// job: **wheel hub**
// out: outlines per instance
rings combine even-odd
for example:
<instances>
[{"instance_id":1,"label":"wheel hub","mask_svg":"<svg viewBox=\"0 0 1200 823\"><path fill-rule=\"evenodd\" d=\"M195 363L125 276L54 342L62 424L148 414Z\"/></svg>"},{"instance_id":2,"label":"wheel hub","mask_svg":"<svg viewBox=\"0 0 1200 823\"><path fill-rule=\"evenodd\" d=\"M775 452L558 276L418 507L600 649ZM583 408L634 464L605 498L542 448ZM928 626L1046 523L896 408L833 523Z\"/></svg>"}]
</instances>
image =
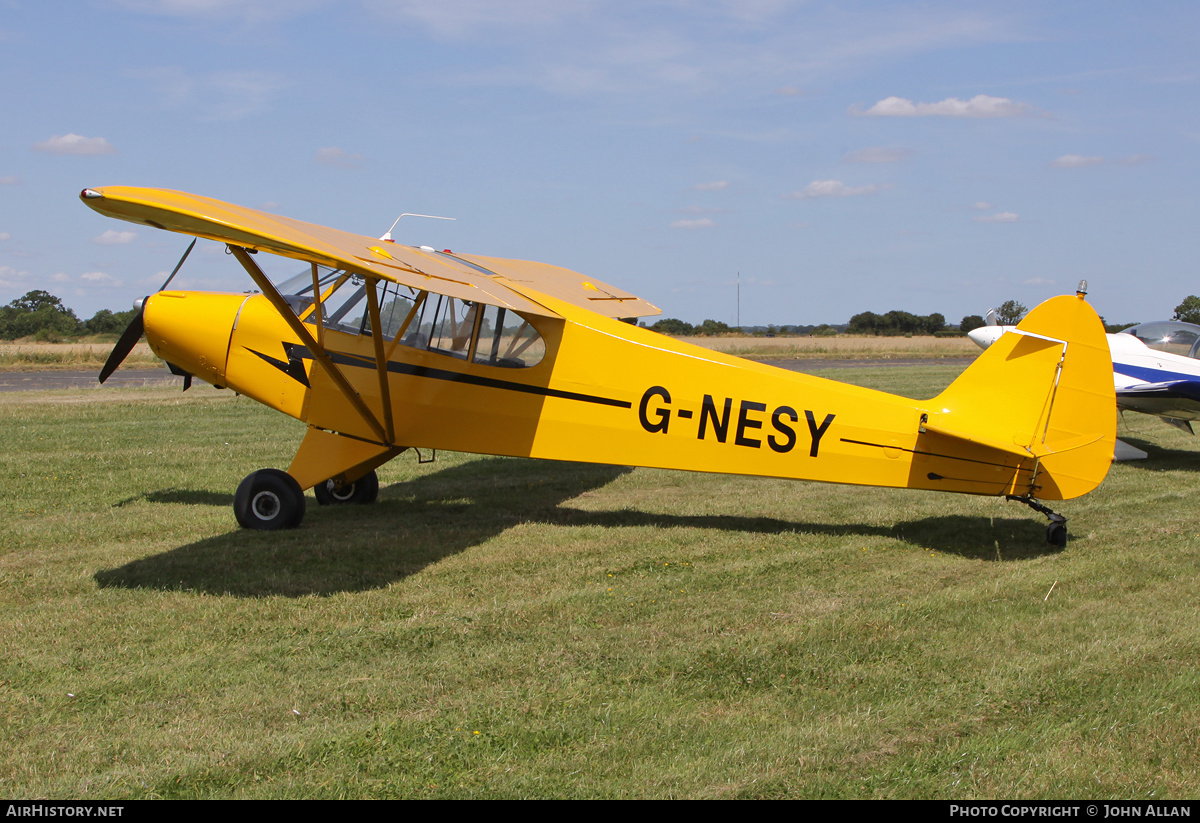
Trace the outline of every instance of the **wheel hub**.
<instances>
[{"instance_id":1,"label":"wheel hub","mask_svg":"<svg viewBox=\"0 0 1200 823\"><path fill-rule=\"evenodd\" d=\"M256 516L263 521L271 521L279 514L281 507L281 503L279 498L275 493L268 491L261 491L254 496L252 503L252 508Z\"/></svg>"}]
</instances>

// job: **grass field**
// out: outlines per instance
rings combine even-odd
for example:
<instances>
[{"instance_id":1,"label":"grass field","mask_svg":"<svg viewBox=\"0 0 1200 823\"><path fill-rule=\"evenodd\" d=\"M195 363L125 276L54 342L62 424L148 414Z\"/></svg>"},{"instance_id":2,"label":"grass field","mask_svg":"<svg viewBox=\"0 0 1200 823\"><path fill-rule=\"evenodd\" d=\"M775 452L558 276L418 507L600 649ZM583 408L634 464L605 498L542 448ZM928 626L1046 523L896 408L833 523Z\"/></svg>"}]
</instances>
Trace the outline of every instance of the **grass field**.
<instances>
[{"instance_id":1,"label":"grass field","mask_svg":"<svg viewBox=\"0 0 1200 823\"><path fill-rule=\"evenodd\" d=\"M683 340L705 347L752 359L792 358L799 359L838 359L851 360L874 359L929 359L976 357L982 350L967 337L938 338L929 336L905 337L874 337L841 336L837 337L688 337Z\"/></svg>"},{"instance_id":2,"label":"grass field","mask_svg":"<svg viewBox=\"0 0 1200 823\"><path fill-rule=\"evenodd\" d=\"M109 339L100 339L88 342L68 343L8 342L0 343L0 371L23 371L69 369L75 370L92 369L99 371L108 357L117 339L116 335L111 335ZM151 350L144 340L136 344L124 362L129 367L142 368L161 367L162 363Z\"/></svg>"},{"instance_id":3,"label":"grass field","mask_svg":"<svg viewBox=\"0 0 1200 823\"><path fill-rule=\"evenodd\" d=\"M111 390L0 394L4 495L0 512L0 797L685 797L1176 798L1200 795L1200 548L1196 527L1200 453L1195 440L1150 418L1136 417L1122 435L1151 453L1151 460L1117 465L1098 492L1062 505L1074 539L1063 552L1044 543L1044 520L1018 504L992 499L445 454L425 466L406 454L381 470L381 500L369 508L310 510L301 530L256 534L235 528L231 494L244 474L263 466L287 467L303 426L243 399L199 385L191 391ZM920 396L933 395L957 370L930 367L831 371L830 376Z\"/></svg>"}]
</instances>

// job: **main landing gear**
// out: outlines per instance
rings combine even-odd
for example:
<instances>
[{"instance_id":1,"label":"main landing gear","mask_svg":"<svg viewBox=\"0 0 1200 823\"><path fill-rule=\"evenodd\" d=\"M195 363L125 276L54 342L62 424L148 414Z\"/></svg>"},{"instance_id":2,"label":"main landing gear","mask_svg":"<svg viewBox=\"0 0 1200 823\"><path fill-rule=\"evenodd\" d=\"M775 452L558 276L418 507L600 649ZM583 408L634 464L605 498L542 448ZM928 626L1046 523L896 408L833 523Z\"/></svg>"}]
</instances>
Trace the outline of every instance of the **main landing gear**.
<instances>
[{"instance_id":1,"label":"main landing gear","mask_svg":"<svg viewBox=\"0 0 1200 823\"><path fill-rule=\"evenodd\" d=\"M1046 515L1050 521L1047 530L1047 542L1058 548L1064 548L1067 544L1066 518L1041 504L1031 497L1026 497L1010 495L1006 495L1006 500L1012 500L1024 503L1034 510Z\"/></svg>"},{"instance_id":2,"label":"main landing gear","mask_svg":"<svg viewBox=\"0 0 1200 823\"><path fill-rule=\"evenodd\" d=\"M245 528L260 530L274 530L298 527L303 518L306 506L303 492L297 481L284 471L273 469L262 469L249 474L239 485L234 498L234 513L239 524Z\"/></svg>"},{"instance_id":3,"label":"main landing gear","mask_svg":"<svg viewBox=\"0 0 1200 823\"><path fill-rule=\"evenodd\" d=\"M357 480L342 486L337 485L333 480L328 480L315 486L313 490L319 505L368 504L376 500L379 489L378 477L375 471L371 471Z\"/></svg>"},{"instance_id":4,"label":"main landing gear","mask_svg":"<svg viewBox=\"0 0 1200 823\"><path fill-rule=\"evenodd\" d=\"M241 527L258 530L277 530L299 527L307 508L304 494L298 482L286 472L275 469L262 469L248 475L239 485L234 498L234 514ZM326 481L314 487L314 493L319 505L366 504L374 502L378 496L379 484L376 472L372 471L357 480L341 487L332 481Z\"/></svg>"}]
</instances>

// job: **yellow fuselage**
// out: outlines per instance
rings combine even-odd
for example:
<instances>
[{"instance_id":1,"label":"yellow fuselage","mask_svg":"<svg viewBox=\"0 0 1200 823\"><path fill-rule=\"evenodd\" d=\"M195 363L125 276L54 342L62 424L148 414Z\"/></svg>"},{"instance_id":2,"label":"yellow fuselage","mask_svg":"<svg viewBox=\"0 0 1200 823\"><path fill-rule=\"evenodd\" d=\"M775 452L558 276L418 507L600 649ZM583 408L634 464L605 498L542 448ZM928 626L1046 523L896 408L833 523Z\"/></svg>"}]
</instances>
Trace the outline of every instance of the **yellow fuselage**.
<instances>
[{"instance_id":1,"label":"yellow fuselage","mask_svg":"<svg viewBox=\"0 0 1200 823\"><path fill-rule=\"evenodd\" d=\"M917 401L784 370L708 350L584 310L544 295L544 303L562 317L530 317L545 343L545 357L529 368L504 368L389 342L386 371L390 408L385 409L372 337L322 328L323 347L378 421L390 416L391 443L355 409L264 296L165 291L150 297L145 310L146 337L158 355L209 383L235 390L321 430L395 451L408 447L997 495L1035 493L1044 499L1065 499L1089 491L1107 471L1112 442L1087 459L1085 467L1052 479L1036 474L1043 441L1061 348L1028 340L1004 354L1006 379L989 387L984 379L928 401ZM1032 385L1046 385L1038 401L1014 407L1005 396ZM1111 401L1094 413L1113 417ZM961 431L984 431L984 437L963 437ZM318 482L316 469L300 484ZM1003 432L993 444L985 434Z\"/></svg>"}]
</instances>

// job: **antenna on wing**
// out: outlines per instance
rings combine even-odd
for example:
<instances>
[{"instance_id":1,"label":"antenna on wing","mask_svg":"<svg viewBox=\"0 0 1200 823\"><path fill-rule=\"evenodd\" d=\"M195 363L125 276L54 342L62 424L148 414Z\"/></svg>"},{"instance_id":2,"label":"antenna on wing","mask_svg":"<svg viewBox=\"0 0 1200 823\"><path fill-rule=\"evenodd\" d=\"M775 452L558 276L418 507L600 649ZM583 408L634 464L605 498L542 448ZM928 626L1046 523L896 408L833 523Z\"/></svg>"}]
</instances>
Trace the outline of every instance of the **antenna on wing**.
<instances>
[{"instance_id":1,"label":"antenna on wing","mask_svg":"<svg viewBox=\"0 0 1200 823\"><path fill-rule=\"evenodd\" d=\"M421 214L411 213L402 213L393 223L389 229L380 239L385 242L394 242L392 235L392 231L398 223L400 219L406 216L413 216L434 219L450 220L453 221L457 218Z\"/></svg>"}]
</instances>

